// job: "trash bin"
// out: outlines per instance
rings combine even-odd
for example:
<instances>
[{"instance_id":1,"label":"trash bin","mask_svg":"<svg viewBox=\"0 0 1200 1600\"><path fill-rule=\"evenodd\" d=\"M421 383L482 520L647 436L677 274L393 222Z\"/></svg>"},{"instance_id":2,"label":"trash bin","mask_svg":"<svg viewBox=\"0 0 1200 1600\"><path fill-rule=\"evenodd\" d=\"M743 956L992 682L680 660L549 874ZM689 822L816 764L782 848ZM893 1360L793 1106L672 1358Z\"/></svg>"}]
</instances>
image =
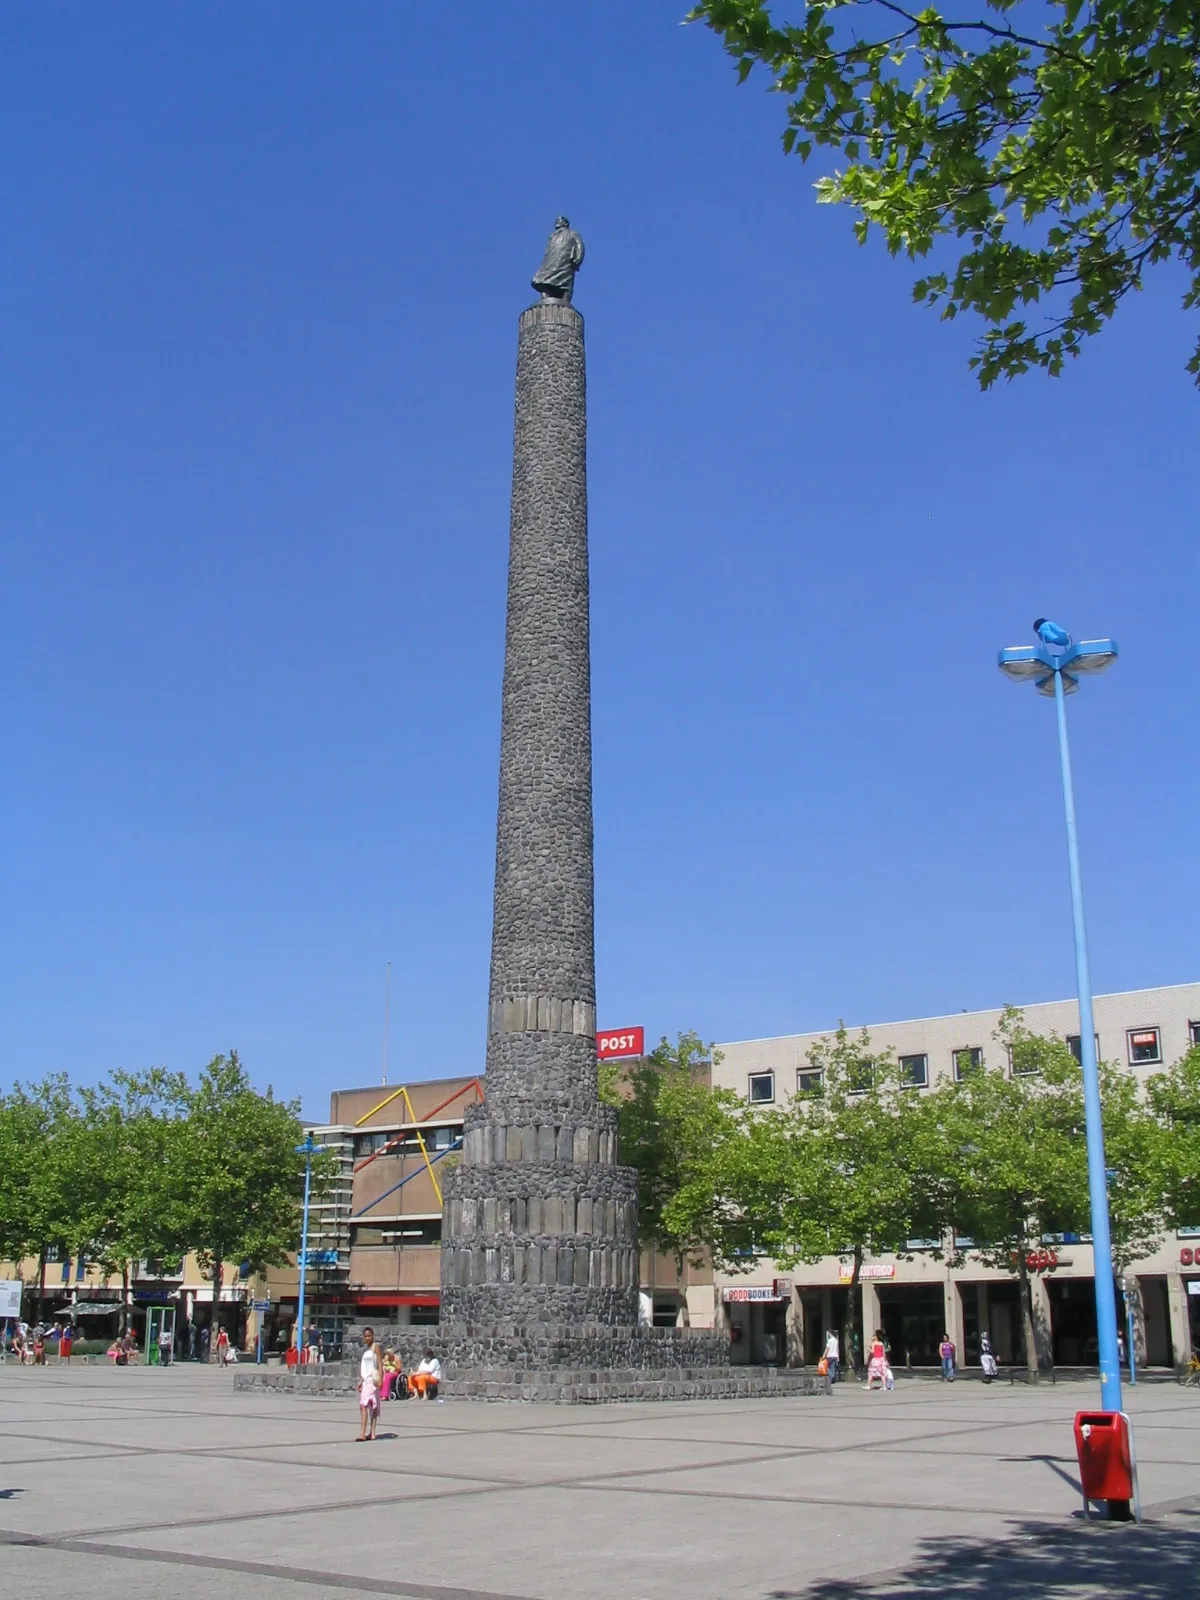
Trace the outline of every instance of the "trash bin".
<instances>
[{"instance_id":1,"label":"trash bin","mask_svg":"<svg viewBox=\"0 0 1200 1600\"><path fill-rule=\"evenodd\" d=\"M1127 1414L1110 1412L1081 1412L1076 1414L1074 1430L1086 1516L1089 1512L1089 1501L1106 1503L1111 1518L1126 1519L1130 1516L1130 1503L1136 1499L1136 1476L1130 1427Z\"/></svg>"}]
</instances>

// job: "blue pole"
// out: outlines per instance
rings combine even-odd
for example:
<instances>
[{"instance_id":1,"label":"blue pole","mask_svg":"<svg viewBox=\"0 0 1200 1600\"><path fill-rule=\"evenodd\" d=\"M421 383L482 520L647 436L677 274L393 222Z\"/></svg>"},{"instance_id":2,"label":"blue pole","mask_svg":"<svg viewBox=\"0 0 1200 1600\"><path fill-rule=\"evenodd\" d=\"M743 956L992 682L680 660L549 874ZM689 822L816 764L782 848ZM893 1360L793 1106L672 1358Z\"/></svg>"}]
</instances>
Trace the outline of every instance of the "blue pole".
<instances>
[{"instance_id":1,"label":"blue pole","mask_svg":"<svg viewBox=\"0 0 1200 1600\"><path fill-rule=\"evenodd\" d=\"M305 1346L305 1288L306 1284L311 1168L313 1141L310 1133L303 1147L298 1147L306 1154L306 1164L302 1227L302 1243L300 1264L297 1333L297 1370L303 1361Z\"/></svg>"},{"instance_id":2,"label":"blue pole","mask_svg":"<svg viewBox=\"0 0 1200 1600\"><path fill-rule=\"evenodd\" d=\"M1102 1410L1116 1412L1122 1411L1121 1381L1101 1105L1095 1047L1095 1033L1083 907L1074 800L1061 669L1054 670L1054 685L1068 848L1080 1026L1080 1050L1084 1095Z\"/></svg>"}]
</instances>

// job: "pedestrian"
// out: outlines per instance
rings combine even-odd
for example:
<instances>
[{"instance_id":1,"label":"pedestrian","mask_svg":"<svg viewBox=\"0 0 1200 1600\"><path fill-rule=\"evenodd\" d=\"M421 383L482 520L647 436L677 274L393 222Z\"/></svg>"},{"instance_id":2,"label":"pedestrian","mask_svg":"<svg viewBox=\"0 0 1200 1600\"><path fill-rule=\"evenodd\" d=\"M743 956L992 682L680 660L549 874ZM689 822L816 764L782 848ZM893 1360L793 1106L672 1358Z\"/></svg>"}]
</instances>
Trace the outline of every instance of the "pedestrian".
<instances>
[{"instance_id":1,"label":"pedestrian","mask_svg":"<svg viewBox=\"0 0 1200 1600\"><path fill-rule=\"evenodd\" d=\"M45 1338L40 1325L35 1328L33 1340L33 1365L45 1366L46 1362L45 1355Z\"/></svg>"},{"instance_id":2,"label":"pedestrian","mask_svg":"<svg viewBox=\"0 0 1200 1600\"><path fill-rule=\"evenodd\" d=\"M866 1388L869 1392L877 1379L881 1389L888 1387L887 1382L889 1370L882 1330L877 1329L870 1347L866 1383Z\"/></svg>"},{"instance_id":3,"label":"pedestrian","mask_svg":"<svg viewBox=\"0 0 1200 1600\"><path fill-rule=\"evenodd\" d=\"M209 1324L205 1324L201 1329L200 1336L200 1360L207 1363L210 1355L211 1339L211 1329Z\"/></svg>"},{"instance_id":4,"label":"pedestrian","mask_svg":"<svg viewBox=\"0 0 1200 1600\"><path fill-rule=\"evenodd\" d=\"M71 1359L73 1346L73 1329L70 1323L66 1323L61 1331L59 1343L59 1359L60 1363L64 1361L69 1364Z\"/></svg>"},{"instance_id":5,"label":"pedestrian","mask_svg":"<svg viewBox=\"0 0 1200 1600\"><path fill-rule=\"evenodd\" d=\"M955 1360L956 1354L955 1347L947 1331L939 1347L939 1355L941 1359L942 1381L955 1382Z\"/></svg>"},{"instance_id":6,"label":"pedestrian","mask_svg":"<svg viewBox=\"0 0 1200 1600\"><path fill-rule=\"evenodd\" d=\"M426 1400L437 1397L441 1376L440 1362L431 1348L426 1348L422 1359L408 1378L409 1393Z\"/></svg>"},{"instance_id":7,"label":"pedestrian","mask_svg":"<svg viewBox=\"0 0 1200 1600\"><path fill-rule=\"evenodd\" d=\"M368 1326L363 1331L363 1352L360 1362L359 1398L360 1418L360 1432L357 1442L366 1442L375 1440L379 1409L379 1397L381 1378L379 1354L374 1341L374 1329Z\"/></svg>"},{"instance_id":8,"label":"pedestrian","mask_svg":"<svg viewBox=\"0 0 1200 1600\"><path fill-rule=\"evenodd\" d=\"M989 1384L998 1374L998 1364L992 1351L988 1332L984 1331L981 1335L980 1342L980 1363L982 1370L984 1383Z\"/></svg>"},{"instance_id":9,"label":"pedestrian","mask_svg":"<svg viewBox=\"0 0 1200 1600\"><path fill-rule=\"evenodd\" d=\"M830 1385L837 1383L839 1376L840 1352L840 1345L837 1330L829 1329L827 1335L824 1356L827 1366L827 1377Z\"/></svg>"},{"instance_id":10,"label":"pedestrian","mask_svg":"<svg viewBox=\"0 0 1200 1600\"><path fill-rule=\"evenodd\" d=\"M219 1329L217 1339L217 1356L218 1364L222 1366L228 1362L229 1348L229 1336L223 1324Z\"/></svg>"},{"instance_id":11,"label":"pedestrian","mask_svg":"<svg viewBox=\"0 0 1200 1600\"><path fill-rule=\"evenodd\" d=\"M319 1330L314 1321L307 1330L307 1345L308 1349L307 1360L309 1364L317 1364L320 1358L320 1347L321 1343Z\"/></svg>"},{"instance_id":12,"label":"pedestrian","mask_svg":"<svg viewBox=\"0 0 1200 1600\"><path fill-rule=\"evenodd\" d=\"M160 1366L165 1367L170 1365L172 1350L172 1336L171 1331L164 1320L158 1338L159 1360Z\"/></svg>"}]
</instances>

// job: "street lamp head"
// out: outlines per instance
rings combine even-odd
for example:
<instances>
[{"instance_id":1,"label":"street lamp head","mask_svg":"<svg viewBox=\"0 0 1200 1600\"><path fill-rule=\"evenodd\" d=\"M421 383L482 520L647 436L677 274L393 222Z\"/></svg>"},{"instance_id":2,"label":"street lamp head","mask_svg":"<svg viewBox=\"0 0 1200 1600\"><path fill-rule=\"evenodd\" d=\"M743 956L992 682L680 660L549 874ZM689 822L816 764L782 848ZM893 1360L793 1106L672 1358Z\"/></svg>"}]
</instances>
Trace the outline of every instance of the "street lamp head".
<instances>
[{"instance_id":1,"label":"street lamp head","mask_svg":"<svg viewBox=\"0 0 1200 1600\"><path fill-rule=\"evenodd\" d=\"M999 652L998 664L1001 671L1012 680L1018 682L1033 682L1039 693L1054 698L1056 675L1060 677L1063 694L1072 694L1079 688L1079 676L1084 673L1096 674L1111 665L1118 653L1116 642L1108 639L1081 641L1076 645L1063 627L1043 617L1033 625L1040 641L1038 645L1010 647Z\"/></svg>"},{"instance_id":2,"label":"street lamp head","mask_svg":"<svg viewBox=\"0 0 1200 1600\"><path fill-rule=\"evenodd\" d=\"M1046 618L1038 618L1033 625L1034 631L1044 645L1064 649L1070 646L1072 641L1069 633L1058 624Z\"/></svg>"}]
</instances>

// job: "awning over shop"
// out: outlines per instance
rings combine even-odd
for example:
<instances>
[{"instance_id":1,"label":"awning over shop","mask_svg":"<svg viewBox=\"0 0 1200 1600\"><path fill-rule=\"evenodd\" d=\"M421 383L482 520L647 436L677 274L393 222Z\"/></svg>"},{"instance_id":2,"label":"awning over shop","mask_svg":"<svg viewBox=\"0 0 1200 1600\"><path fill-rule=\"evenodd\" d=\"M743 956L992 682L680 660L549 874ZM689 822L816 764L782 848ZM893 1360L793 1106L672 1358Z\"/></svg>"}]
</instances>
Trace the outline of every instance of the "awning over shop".
<instances>
[{"instance_id":1,"label":"awning over shop","mask_svg":"<svg viewBox=\"0 0 1200 1600\"><path fill-rule=\"evenodd\" d=\"M75 1317L102 1316L107 1316L119 1313L123 1310L122 1302L87 1302L81 1301L72 1306L62 1308L55 1314L60 1316L69 1314Z\"/></svg>"},{"instance_id":2,"label":"awning over shop","mask_svg":"<svg viewBox=\"0 0 1200 1600\"><path fill-rule=\"evenodd\" d=\"M212 1285L205 1287L184 1287L172 1291L172 1298L187 1295L191 1295L196 1303L211 1304L213 1297ZM223 1286L220 1295L221 1304L241 1302L246 1298L246 1290L242 1287Z\"/></svg>"}]
</instances>

